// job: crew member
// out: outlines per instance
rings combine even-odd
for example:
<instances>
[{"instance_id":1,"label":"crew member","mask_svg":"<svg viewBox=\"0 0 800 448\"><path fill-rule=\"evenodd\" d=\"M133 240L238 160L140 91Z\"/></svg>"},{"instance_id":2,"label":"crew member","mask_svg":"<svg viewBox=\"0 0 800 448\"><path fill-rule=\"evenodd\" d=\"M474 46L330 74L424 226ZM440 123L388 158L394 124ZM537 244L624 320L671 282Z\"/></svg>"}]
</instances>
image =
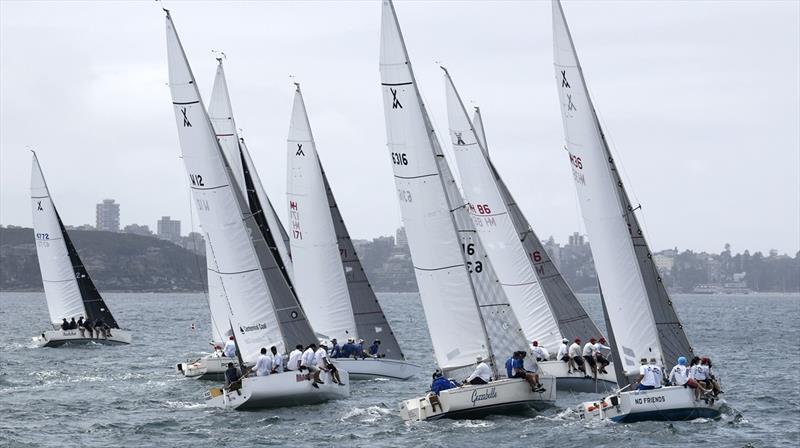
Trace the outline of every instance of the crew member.
<instances>
[{"instance_id":1,"label":"crew member","mask_svg":"<svg viewBox=\"0 0 800 448\"><path fill-rule=\"evenodd\" d=\"M532 342L532 353L535 358L537 362L545 361L549 358L549 354L547 350L543 347L539 346L537 339Z\"/></svg>"},{"instance_id":2,"label":"crew member","mask_svg":"<svg viewBox=\"0 0 800 448\"><path fill-rule=\"evenodd\" d=\"M596 338L590 338L590 341L585 344L582 351L582 356L585 361L591 368L593 375L594 379L598 378L597 377L597 370L596 363L594 357Z\"/></svg>"},{"instance_id":3,"label":"crew member","mask_svg":"<svg viewBox=\"0 0 800 448\"><path fill-rule=\"evenodd\" d=\"M640 375L637 381L638 385L636 390L645 390L656 389L662 387L663 373L660 367L656 365L656 358L650 358L649 365L646 357L641 359Z\"/></svg>"},{"instance_id":4,"label":"crew member","mask_svg":"<svg viewBox=\"0 0 800 448\"><path fill-rule=\"evenodd\" d=\"M381 357L378 353L381 342L379 339L375 339L369 349L369 355L373 357Z\"/></svg>"},{"instance_id":5,"label":"crew member","mask_svg":"<svg viewBox=\"0 0 800 448\"><path fill-rule=\"evenodd\" d=\"M581 340L580 338L575 338L574 342L570 345L568 353L570 357L570 361L572 362L572 370L579 370L584 373L585 377L587 377L583 359L581 355L582 351L580 346Z\"/></svg>"},{"instance_id":6,"label":"crew member","mask_svg":"<svg viewBox=\"0 0 800 448\"><path fill-rule=\"evenodd\" d=\"M606 374L608 373L605 368L610 364L610 362L603 353L605 351L610 352L611 348L606 345L606 340L602 335L594 346L594 357L597 364L597 370L601 373Z\"/></svg>"},{"instance_id":7,"label":"crew member","mask_svg":"<svg viewBox=\"0 0 800 448\"><path fill-rule=\"evenodd\" d=\"M323 383L319 379L319 372L314 362L316 350L316 344L312 344L308 345L306 349L302 354L300 364L300 370L304 369L308 371L306 378L310 381L312 381L312 386L319 389L318 383Z\"/></svg>"},{"instance_id":8,"label":"crew member","mask_svg":"<svg viewBox=\"0 0 800 448\"><path fill-rule=\"evenodd\" d=\"M226 342L226 343L223 351L225 356L231 358L235 358L236 356L236 349L235 338L232 334Z\"/></svg>"},{"instance_id":9,"label":"crew member","mask_svg":"<svg viewBox=\"0 0 800 448\"><path fill-rule=\"evenodd\" d=\"M474 385L487 384L491 379L492 371L481 356L478 356L476 360L476 368L470 376L465 380L465 384L470 384Z\"/></svg>"},{"instance_id":10,"label":"crew member","mask_svg":"<svg viewBox=\"0 0 800 448\"><path fill-rule=\"evenodd\" d=\"M290 352L287 364L286 365L286 370L293 371L300 370L301 360L303 352L303 345L298 344L292 352Z\"/></svg>"},{"instance_id":11,"label":"crew member","mask_svg":"<svg viewBox=\"0 0 800 448\"><path fill-rule=\"evenodd\" d=\"M273 345L270 350L272 354L271 373L279 373L283 372L283 356L278 354L277 347Z\"/></svg>"},{"instance_id":12,"label":"crew member","mask_svg":"<svg viewBox=\"0 0 800 448\"><path fill-rule=\"evenodd\" d=\"M432 392L438 396L440 392L445 390L452 389L458 387L456 383L449 379L444 377L441 371L438 368L432 375L433 380L430 388Z\"/></svg>"},{"instance_id":13,"label":"crew member","mask_svg":"<svg viewBox=\"0 0 800 448\"><path fill-rule=\"evenodd\" d=\"M256 364L254 368L256 376L266 376L270 374L272 363L272 357L267 354L267 348L262 347L260 351L260 355L257 360Z\"/></svg>"},{"instance_id":14,"label":"crew member","mask_svg":"<svg viewBox=\"0 0 800 448\"><path fill-rule=\"evenodd\" d=\"M338 358L342 356L341 352L341 348L336 338L331 339L331 341L332 346L331 349L330 357L334 359Z\"/></svg>"}]
</instances>

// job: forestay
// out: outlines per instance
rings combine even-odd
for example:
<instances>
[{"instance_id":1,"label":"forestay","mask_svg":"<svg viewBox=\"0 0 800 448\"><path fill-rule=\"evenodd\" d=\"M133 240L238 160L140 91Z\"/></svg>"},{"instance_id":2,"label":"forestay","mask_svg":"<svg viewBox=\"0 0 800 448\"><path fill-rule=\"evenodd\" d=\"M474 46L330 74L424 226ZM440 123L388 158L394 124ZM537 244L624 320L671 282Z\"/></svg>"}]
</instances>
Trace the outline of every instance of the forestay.
<instances>
[{"instance_id":1,"label":"forestay","mask_svg":"<svg viewBox=\"0 0 800 448\"><path fill-rule=\"evenodd\" d=\"M504 291L529 340L536 340L550 350L557 350L562 338L560 332L529 259L520 241L488 165L483 147L478 140L472 124L448 72L444 69L448 119L451 140L461 176L462 188L468 203L468 210L480 238L491 260Z\"/></svg>"},{"instance_id":2,"label":"forestay","mask_svg":"<svg viewBox=\"0 0 800 448\"><path fill-rule=\"evenodd\" d=\"M499 286L466 211L465 206L435 135L419 93L392 3L383 1L380 65L388 145L392 159L399 202L413 261L419 290L438 364L446 373L473 365L477 356L505 356L525 347L524 337L515 316Z\"/></svg>"},{"instance_id":3,"label":"forestay","mask_svg":"<svg viewBox=\"0 0 800 448\"><path fill-rule=\"evenodd\" d=\"M288 212L290 228L290 246L292 252L297 294L314 328L321 336L343 340L356 335L354 317L336 236L330 212L316 148L302 95L298 84L295 94L287 143L287 182Z\"/></svg>"},{"instance_id":4,"label":"forestay","mask_svg":"<svg viewBox=\"0 0 800 448\"><path fill-rule=\"evenodd\" d=\"M119 328L117 323L88 274L63 224L51 198L37 156L33 153L31 188L34 230L37 246L37 252L51 320L56 325L60 324L62 319L84 316L86 320L94 323L99 319L111 328Z\"/></svg>"},{"instance_id":5,"label":"forestay","mask_svg":"<svg viewBox=\"0 0 800 448\"><path fill-rule=\"evenodd\" d=\"M552 260L521 210L499 173L490 157L488 149L480 110L476 107L473 122L473 126L487 156L486 161L493 176L503 202L510 217L518 238L522 245L535 272L562 336L571 340L577 336L586 342L592 337L600 336L601 332L580 303Z\"/></svg>"},{"instance_id":6,"label":"forestay","mask_svg":"<svg viewBox=\"0 0 800 448\"><path fill-rule=\"evenodd\" d=\"M650 253L612 157L595 112L560 3L554 0L553 11L555 70L567 146L586 228L592 245L592 250L609 321L608 325L613 328L614 344L622 368L617 367L618 381L621 385L628 383L625 375L636 374L639 358L656 358L669 368L678 356L691 356L692 350L667 294L650 257Z\"/></svg>"},{"instance_id":7,"label":"forestay","mask_svg":"<svg viewBox=\"0 0 800 448\"><path fill-rule=\"evenodd\" d=\"M184 162L191 185L193 196L202 228L212 249L232 312L231 323L237 335L237 343L244 359L250 362L255 360L261 347L275 345L280 352L285 352L288 344L306 343L314 339L313 333L277 266L241 191L235 185L234 177L220 147L200 97L194 78L168 12L166 22L170 86Z\"/></svg>"}]
</instances>

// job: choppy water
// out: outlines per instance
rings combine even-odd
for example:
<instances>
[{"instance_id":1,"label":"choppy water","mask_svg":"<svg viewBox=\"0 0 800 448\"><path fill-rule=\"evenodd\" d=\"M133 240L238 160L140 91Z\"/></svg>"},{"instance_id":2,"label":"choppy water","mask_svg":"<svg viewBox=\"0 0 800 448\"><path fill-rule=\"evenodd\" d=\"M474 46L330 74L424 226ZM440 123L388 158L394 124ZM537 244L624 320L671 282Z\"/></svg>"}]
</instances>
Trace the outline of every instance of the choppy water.
<instances>
[{"instance_id":1,"label":"choppy water","mask_svg":"<svg viewBox=\"0 0 800 448\"><path fill-rule=\"evenodd\" d=\"M379 380L353 383L351 398L321 405L252 412L226 411L206 408L201 397L210 383L183 379L174 375L174 364L207 350L207 307L201 294L105 294L106 299L122 326L136 330L131 346L35 349L29 339L47 326L46 307L42 293L0 293L0 446L177 446L206 447L267 445L334 446L486 446L496 444L524 446L673 446L702 443L706 446L755 447L797 446L800 441L800 327L800 296L676 296L674 300L697 350L713 356L717 373L723 377L725 397L732 408L721 420L671 423L647 422L627 425L583 423L570 408L580 401L594 396L560 394L555 410L520 416L499 416L483 420L420 422L406 425L397 414L398 402L428 390L432 357L424 318L417 295L385 294L379 298L410 361L429 367L416 378L405 382ZM599 317L602 311L596 296L581 297L591 315Z\"/></svg>"}]
</instances>

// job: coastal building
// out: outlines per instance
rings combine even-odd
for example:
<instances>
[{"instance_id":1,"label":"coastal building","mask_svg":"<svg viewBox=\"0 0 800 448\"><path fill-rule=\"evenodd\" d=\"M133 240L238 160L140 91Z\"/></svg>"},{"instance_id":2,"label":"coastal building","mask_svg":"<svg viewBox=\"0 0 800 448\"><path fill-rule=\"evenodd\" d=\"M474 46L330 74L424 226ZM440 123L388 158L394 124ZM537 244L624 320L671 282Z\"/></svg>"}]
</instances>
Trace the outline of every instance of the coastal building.
<instances>
[{"instance_id":1,"label":"coastal building","mask_svg":"<svg viewBox=\"0 0 800 448\"><path fill-rule=\"evenodd\" d=\"M124 227L123 232L126 233L135 234L145 236L153 236L153 232L149 228L149 226L145 225L131 224Z\"/></svg>"},{"instance_id":2,"label":"coastal building","mask_svg":"<svg viewBox=\"0 0 800 448\"><path fill-rule=\"evenodd\" d=\"M168 240L179 244L181 241L181 222L178 220L173 220L168 216L163 216L157 223L157 236L162 239Z\"/></svg>"},{"instance_id":3,"label":"coastal building","mask_svg":"<svg viewBox=\"0 0 800 448\"><path fill-rule=\"evenodd\" d=\"M111 199L104 199L103 202L96 205L96 229L102 231L119 232L120 228L120 204L115 203L115 200Z\"/></svg>"}]
</instances>

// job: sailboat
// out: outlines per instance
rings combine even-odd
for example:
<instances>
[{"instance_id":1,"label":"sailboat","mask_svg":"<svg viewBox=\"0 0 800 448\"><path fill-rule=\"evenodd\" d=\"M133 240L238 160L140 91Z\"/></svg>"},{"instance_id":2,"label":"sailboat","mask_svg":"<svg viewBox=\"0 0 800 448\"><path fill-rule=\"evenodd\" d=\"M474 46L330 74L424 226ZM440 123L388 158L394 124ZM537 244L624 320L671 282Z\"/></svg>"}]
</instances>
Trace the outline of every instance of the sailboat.
<instances>
[{"instance_id":1,"label":"sailboat","mask_svg":"<svg viewBox=\"0 0 800 448\"><path fill-rule=\"evenodd\" d=\"M398 198L413 262L416 279L437 363L445 376L461 379L469 374L478 359L487 359L495 380L483 385L467 385L401 402L400 413L403 420L425 420L443 418L469 418L535 407L551 407L555 400L555 378L543 375L540 379L547 391L535 393L524 379L508 379L498 366L515 351L525 351L527 344L518 321L495 277L492 267L482 248L421 99L392 1L384 0L382 9L380 69L388 145L393 166Z\"/></svg>"},{"instance_id":2,"label":"sailboat","mask_svg":"<svg viewBox=\"0 0 800 448\"><path fill-rule=\"evenodd\" d=\"M169 13L165 9L169 80L182 154L200 223L209 246L208 257L213 257L221 286L230 306L229 330L236 333L237 351L244 365L254 364L261 349L275 346L281 356L297 344L308 345L317 339L285 276L284 271L275 255L275 246L260 229L265 225L262 210L252 210L260 206L251 194L253 183L248 171L244 170L246 193L238 185L230 164L217 139L214 128L204 107L193 75ZM306 374L292 370L272 375L241 378L240 388L213 388L206 393L207 406L244 410L317 403L349 396L349 379L346 371L339 371L343 384L334 384L329 377L315 388Z\"/></svg>"},{"instance_id":3,"label":"sailboat","mask_svg":"<svg viewBox=\"0 0 800 448\"><path fill-rule=\"evenodd\" d=\"M369 342L380 340L380 357L339 357L331 360L339 367L348 371L352 379L368 379L379 377L406 380L418 372L418 367L406 362L397 340L383 312L356 253L318 155L300 86L296 84L287 148L287 193L289 201L289 216L291 228L290 243L298 296L315 330L326 339L335 338L343 344L348 339L362 338Z\"/></svg>"},{"instance_id":4,"label":"sailboat","mask_svg":"<svg viewBox=\"0 0 800 448\"><path fill-rule=\"evenodd\" d=\"M480 129L471 121L449 73L444 67L446 94L451 142L461 176L462 191L469 205L468 210L501 284L521 324L528 341L535 341L555 356L564 338L570 341L577 337L588 342L590 338L599 338L600 331L585 311L563 278L514 200L489 156L480 112L476 110L476 122L480 123ZM586 364L587 375L576 369L574 373L569 373L568 364L560 360L539 361L539 366L546 372L556 377L559 390L582 392L597 392L617 389L612 364L606 367L606 373L598 372L595 380Z\"/></svg>"},{"instance_id":5,"label":"sailboat","mask_svg":"<svg viewBox=\"0 0 800 448\"><path fill-rule=\"evenodd\" d=\"M261 182L244 139L238 136L233 114L222 58L217 58L218 63L208 111L218 141L226 157L230 161L232 173L241 191L247 192L247 204L259 222L259 228L273 253L288 284L292 288L292 262L290 252L288 235L279 218ZM208 297L212 324L212 344L216 347L232 335L227 327L230 307L224 294L224 290L216 272L218 270L212 257L207 257ZM221 356L220 350L196 360L177 364L177 371L187 377L198 379L222 379L226 367L229 362L239 363L237 359Z\"/></svg>"},{"instance_id":6,"label":"sailboat","mask_svg":"<svg viewBox=\"0 0 800 448\"><path fill-rule=\"evenodd\" d=\"M45 180L37 156L32 153L31 194L33 218L33 226L39 263L44 289L53 330L47 330L32 339L37 346L50 347L57 347L67 344L79 344L92 343L108 345L131 344L132 334L119 328L117 322L92 281L71 240L56 209ZM95 326L101 326L95 330L83 329L61 329L62 319L68 320L81 318ZM102 329L103 324L109 329Z\"/></svg>"},{"instance_id":7,"label":"sailboat","mask_svg":"<svg viewBox=\"0 0 800 448\"><path fill-rule=\"evenodd\" d=\"M640 359L653 359L668 373L681 355L691 360L694 352L654 263L633 206L625 189L614 158L611 153L588 91L570 32L559 0L553 0L554 59L556 83L560 101L566 144L586 229L592 244L592 252L599 280L604 310L620 391L596 401L580 404L579 409L582 417L588 419L608 419L618 422L646 420L686 420L700 417L713 418L720 416L720 402L712 399L695 400L692 389L681 386L670 386L649 390L628 390L638 376Z\"/></svg>"}]
</instances>

